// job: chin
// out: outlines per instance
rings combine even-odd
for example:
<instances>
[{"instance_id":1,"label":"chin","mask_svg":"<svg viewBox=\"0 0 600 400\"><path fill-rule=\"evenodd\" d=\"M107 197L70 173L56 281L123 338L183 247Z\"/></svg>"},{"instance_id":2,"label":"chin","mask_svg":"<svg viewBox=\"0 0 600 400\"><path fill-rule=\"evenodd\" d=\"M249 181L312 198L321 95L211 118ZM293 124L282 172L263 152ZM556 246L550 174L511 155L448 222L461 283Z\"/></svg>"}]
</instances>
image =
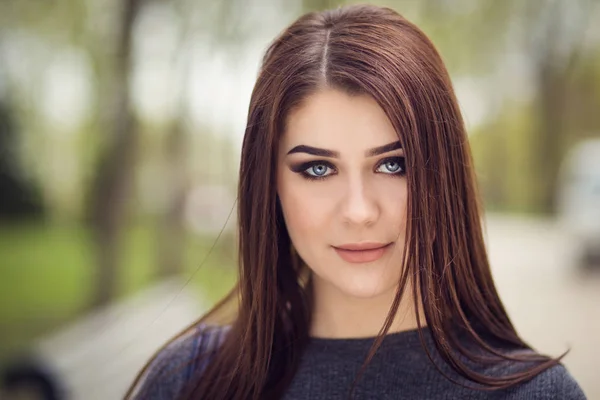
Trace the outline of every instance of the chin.
<instances>
[{"instance_id":1,"label":"chin","mask_svg":"<svg viewBox=\"0 0 600 400\"><path fill-rule=\"evenodd\" d=\"M397 285L390 287L383 287L380 285L371 285L363 283L361 284L346 284L338 286L338 289L342 291L346 296L355 298L360 299L372 299L379 298L383 296L395 293Z\"/></svg>"},{"instance_id":2,"label":"chin","mask_svg":"<svg viewBox=\"0 0 600 400\"><path fill-rule=\"evenodd\" d=\"M368 271L366 267L364 271L347 271L341 272L328 279L328 286L333 286L345 296L360 299L371 299L378 298L382 296L394 296L398 285L399 277L383 274L381 269L373 269Z\"/></svg>"}]
</instances>

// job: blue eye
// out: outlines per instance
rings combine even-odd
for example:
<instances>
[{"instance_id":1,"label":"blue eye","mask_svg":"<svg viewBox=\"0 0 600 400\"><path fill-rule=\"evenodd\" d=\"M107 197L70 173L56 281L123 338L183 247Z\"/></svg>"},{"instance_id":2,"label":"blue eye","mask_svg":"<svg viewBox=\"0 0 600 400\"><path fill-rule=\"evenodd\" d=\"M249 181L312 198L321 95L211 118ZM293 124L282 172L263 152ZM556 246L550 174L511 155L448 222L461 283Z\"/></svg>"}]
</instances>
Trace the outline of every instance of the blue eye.
<instances>
[{"instance_id":1,"label":"blue eye","mask_svg":"<svg viewBox=\"0 0 600 400\"><path fill-rule=\"evenodd\" d=\"M405 171L405 161L404 157L394 157L388 158L383 160L379 165L375 171L380 172L387 174L393 175L394 174L403 174Z\"/></svg>"},{"instance_id":2,"label":"blue eye","mask_svg":"<svg viewBox=\"0 0 600 400\"><path fill-rule=\"evenodd\" d=\"M315 180L324 179L337 172L335 167L331 163L321 160L312 161L303 163L296 165L290 167L293 172L301 174L305 178L311 180Z\"/></svg>"},{"instance_id":3,"label":"blue eye","mask_svg":"<svg viewBox=\"0 0 600 400\"><path fill-rule=\"evenodd\" d=\"M327 173L329 168L327 165L323 164L313 164L313 165L309 167L304 171L306 175L317 178L326 177L324 176L330 175Z\"/></svg>"},{"instance_id":4,"label":"blue eye","mask_svg":"<svg viewBox=\"0 0 600 400\"><path fill-rule=\"evenodd\" d=\"M312 161L299 164L290 167L293 172L298 173L305 178L311 180L318 180L325 179L333 175L337 174L337 168L332 164L322 160ZM383 173L384 175L395 176L403 176L405 173L405 157L395 156L397 157L389 157L380 161L375 170L376 173Z\"/></svg>"}]
</instances>

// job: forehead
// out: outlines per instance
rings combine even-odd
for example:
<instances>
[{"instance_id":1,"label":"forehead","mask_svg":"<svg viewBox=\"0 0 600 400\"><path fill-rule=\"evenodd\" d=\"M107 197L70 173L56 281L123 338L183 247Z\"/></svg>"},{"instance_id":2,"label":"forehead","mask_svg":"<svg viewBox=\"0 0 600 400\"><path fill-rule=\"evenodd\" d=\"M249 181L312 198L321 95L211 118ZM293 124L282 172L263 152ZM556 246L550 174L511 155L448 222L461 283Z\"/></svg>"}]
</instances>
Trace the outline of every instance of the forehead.
<instances>
[{"instance_id":1,"label":"forehead","mask_svg":"<svg viewBox=\"0 0 600 400\"><path fill-rule=\"evenodd\" d=\"M292 111L288 117L285 131L281 141L282 150L288 149L297 145L303 144L345 152L360 151L389 143L398 140L398 136L385 112L373 98L367 95L349 95L341 91L333 89L325 89L307 97L300 106Z\"/></svg>"}]
</instances>

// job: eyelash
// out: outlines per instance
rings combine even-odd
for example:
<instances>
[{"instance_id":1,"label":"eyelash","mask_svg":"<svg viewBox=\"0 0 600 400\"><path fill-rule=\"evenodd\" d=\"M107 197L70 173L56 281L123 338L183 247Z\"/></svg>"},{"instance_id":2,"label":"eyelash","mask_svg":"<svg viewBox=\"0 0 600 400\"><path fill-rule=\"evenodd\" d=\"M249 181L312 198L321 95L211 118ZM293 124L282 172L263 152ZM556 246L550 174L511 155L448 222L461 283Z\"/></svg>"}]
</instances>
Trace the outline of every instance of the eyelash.
<instances>
[{"instance_id":1,"label":"eyelash","mask_svg":"<svg viewBox=\"0 0 600 400\"><path fill-rule=\"evenodd\" d=\"M316 160L297 165L292 167L292 171L301 174L305 179L312 180L323 180L329 177L334 174L330 174L323 176L317 176L311 175L306 172L308 169L317 165L325 166L335 171L335 166L327 161L320 160ZM397 172L389 173L381 173L385 175L389 175L393 177L400 176L404 176L406 172L405 163L405 157L399 156L395 156L393 157L389 157L382 160L378 163L375 169L378 169L385 164L389 162L399 163L400 168Z\"/></svg>"}]
</instances>

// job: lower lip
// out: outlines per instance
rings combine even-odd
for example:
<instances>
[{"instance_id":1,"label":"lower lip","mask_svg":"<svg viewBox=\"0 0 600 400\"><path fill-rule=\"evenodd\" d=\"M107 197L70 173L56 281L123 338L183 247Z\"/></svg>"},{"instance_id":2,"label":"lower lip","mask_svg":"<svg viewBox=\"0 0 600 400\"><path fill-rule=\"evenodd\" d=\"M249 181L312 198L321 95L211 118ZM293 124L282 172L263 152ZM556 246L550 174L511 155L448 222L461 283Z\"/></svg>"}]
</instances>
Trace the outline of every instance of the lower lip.
<instances>
[{"instance_id":1,"label":"lower lip","mask_svg":"<svg viewBox=\"0 0 600 400\"><path fill-rule=\"evenodd\" d=\"M334 248L338 255L344 260L350 263L366 263L375 261L382 257L391 244L379 248L367 250L347 250L338 248Z\"/></svg>"}]
</instances>

